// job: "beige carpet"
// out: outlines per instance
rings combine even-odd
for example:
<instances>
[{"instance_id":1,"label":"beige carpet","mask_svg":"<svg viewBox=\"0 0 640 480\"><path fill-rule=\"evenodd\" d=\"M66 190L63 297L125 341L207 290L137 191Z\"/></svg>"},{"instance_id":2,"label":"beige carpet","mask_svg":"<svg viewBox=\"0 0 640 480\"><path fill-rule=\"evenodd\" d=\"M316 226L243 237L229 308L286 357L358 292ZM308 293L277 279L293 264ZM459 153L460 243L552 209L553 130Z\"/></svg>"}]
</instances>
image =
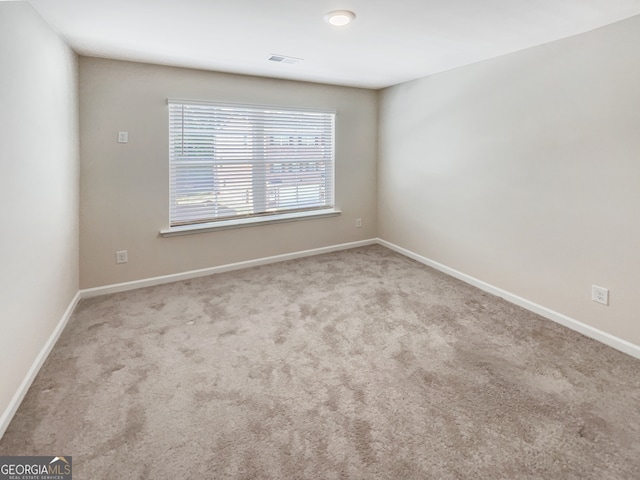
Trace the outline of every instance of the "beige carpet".
<instances>
[{"instance_id":1,"label":"beige carpet","mask_svg":"<svg viewBox=\"0 0 640 480\"><path fill-rule=\"evenodd\" d=\"M640 361L602 345L379 246L372 246L82 301L0 443L0 454L73 455L75 479L342 479L640 479Z\"/></svg>"}]
</instances>

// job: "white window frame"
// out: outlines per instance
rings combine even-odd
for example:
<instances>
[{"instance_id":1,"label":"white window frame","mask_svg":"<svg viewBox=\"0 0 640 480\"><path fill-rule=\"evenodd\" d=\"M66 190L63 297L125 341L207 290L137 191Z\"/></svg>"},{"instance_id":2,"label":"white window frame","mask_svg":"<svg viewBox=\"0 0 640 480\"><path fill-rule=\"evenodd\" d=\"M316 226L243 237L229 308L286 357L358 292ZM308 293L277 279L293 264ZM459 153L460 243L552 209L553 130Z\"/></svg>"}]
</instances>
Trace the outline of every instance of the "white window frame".
<instances>
[{"instance_id":1,"label":"white window frame","mask_svg":"<svg viewBox=\"0 0 640 480\"><path fill-rule=\"evenodd\" d=\"M234 228L323 217L340 214L335 205L335 111L274 106L236 104L175 99L168 99L169 115L169 162L170 176L169 189L170 211L169 228L160 231L163 236L179 235L225 228ZM209 191L210 183L216 181L214 172L209 173L209 168L221 172L217 178L226 180L223 188L219 185Z\"/></svg>"}]
</instances>

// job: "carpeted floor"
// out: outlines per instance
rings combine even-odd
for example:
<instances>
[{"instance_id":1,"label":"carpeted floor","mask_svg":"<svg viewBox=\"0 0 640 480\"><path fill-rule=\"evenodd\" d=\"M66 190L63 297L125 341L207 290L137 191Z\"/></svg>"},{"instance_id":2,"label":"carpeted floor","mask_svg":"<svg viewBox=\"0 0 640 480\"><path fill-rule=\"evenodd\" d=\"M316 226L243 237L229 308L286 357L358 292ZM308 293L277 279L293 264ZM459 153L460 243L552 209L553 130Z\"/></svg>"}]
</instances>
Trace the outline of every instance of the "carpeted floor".
<instances>
[{"instance_id":1,"label":"carpeted floor","mask_svg":"<svg viewBox=\"0 0 640 480\"><path fill-rule=\"evenodd\" d=\"M608 480L640 478L640 361L598 343L377 245L91 299L82 301L0 443L0 454L72 455L75 479L491 479L581 479Z\"/></svg>"}]
</instances>

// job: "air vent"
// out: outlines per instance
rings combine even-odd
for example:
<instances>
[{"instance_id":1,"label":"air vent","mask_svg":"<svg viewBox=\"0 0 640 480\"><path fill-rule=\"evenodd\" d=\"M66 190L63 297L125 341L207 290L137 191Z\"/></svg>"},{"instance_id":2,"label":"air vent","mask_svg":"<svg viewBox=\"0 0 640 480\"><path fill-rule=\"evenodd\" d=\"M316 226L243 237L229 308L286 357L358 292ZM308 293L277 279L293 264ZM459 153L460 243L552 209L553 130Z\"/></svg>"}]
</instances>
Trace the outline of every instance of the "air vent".
<instances>
[{"instance_id":1,"label":"air vent","mask_svg":"<svg viewBox=\"0 0 640 480\"><path fill-rule=\"evenodd\" d=\"M295 64L300 63L303 59L299 58L282 55L275 54L271 54L269 61L288 64Z\"/></svg>"}]
</instances>

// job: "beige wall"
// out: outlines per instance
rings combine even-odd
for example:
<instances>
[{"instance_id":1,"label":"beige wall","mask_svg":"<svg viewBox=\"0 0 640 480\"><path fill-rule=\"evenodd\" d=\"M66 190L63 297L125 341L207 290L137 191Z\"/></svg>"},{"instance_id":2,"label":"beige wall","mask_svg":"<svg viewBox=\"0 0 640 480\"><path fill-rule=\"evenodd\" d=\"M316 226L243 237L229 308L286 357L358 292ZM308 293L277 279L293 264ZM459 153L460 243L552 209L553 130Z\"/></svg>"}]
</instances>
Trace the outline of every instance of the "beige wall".
<instances>
[{"instance_id":1,"label":"beige wall","mask_svg":"<svg viewBox=\"0 0 640 480\"><path fill-rule=\"evenodd\" d=\"M372 238L376 233L376 162L377 96L374 91L226 74L109 60L80 57L81 181L81 287L87 288L204 268L263 257ZM165 238L159 236L159 230L168 226L168 127L167 98L177 98L331 109L336 109L336 204L344 213L336 217ZM115 265L116 250L128 250L128 264ZM129 131L129 144L117 144L117 131ZM363 218L363 228L355 229L355 218Z\"/></svg>"},{"instance_id":2,"label":"beige wall","mask_svg":"<svg viewBox=\"0 0 640 480\"><path fill-rule=\"evenodd\" d=\"M592 32L383 90L380 99L379 231L381 238L640 346L640 56L640 16ZM590 301L591 284L608 287L612 294L608 308Z\"/></svg>"},{"instance_id":3,"label":"beige wall","mask_svg":"<svg viewBox=\"0 0 640 480\"><path fill-rule=\"evenodd\" d=\"M0 2L0 165L0 250L2 254L0 275L0 415L7 410L12 398L78 290L78 196L77 80L75 55L40 18L27 2Z\"/></svg>"}]
</instances>

